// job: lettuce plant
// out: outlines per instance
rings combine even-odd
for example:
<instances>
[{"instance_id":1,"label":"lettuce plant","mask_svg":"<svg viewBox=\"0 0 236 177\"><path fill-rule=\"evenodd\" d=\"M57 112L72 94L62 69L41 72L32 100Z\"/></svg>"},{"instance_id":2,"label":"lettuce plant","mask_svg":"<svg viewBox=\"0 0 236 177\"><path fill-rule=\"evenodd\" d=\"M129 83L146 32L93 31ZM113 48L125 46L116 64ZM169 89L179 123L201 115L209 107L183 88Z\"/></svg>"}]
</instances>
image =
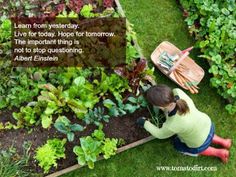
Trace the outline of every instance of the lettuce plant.
<instances>
[{"instance_id":1,"label":"lettuce plant","mask_svg":"<svg viewBox=\"0 0 236 177\"><path fill-rule=\"evenodd\" d=\"M80 138L80 146L76 146L73 148L73 152L77 155L78 164L83 165L87 164L90 169L93 169L94 167L94 162L96 162L99 155L103 154L104 158L107 159L116 154L117 147L118 143L118 140L113 138L112 139L108 138L105 138L105 135L103 131L102 130L102 125L100 125L99 128L92 133L92 136L89 136Z\"/></svg>"},{"instance_id":2,"label":"lettuce plant","mask_svg":"<svg viewBox=\"0 0 236 177\"><path fill-rule=\"evenodd\" d=\"M40 93L42 94L38 96L38 102L36 102L34 106L36 106L41 105L40 118L42 125L43 128L49 128L53 122L52 117L55 114L62 113L63 110L68 111L71 109L77 116L77 117L82 118L87 111L88 108L93 108L95 104L99 101L99 99L93 91L93 85L86 81L84 77L80 76L76 78L73 81L72 85L68 89L63 91L63 87L60 86L56 88L55 86L49 83L39 86L43 89ZM15 113L15 118L18 114L19 113ZM29 109L31 108L26 108Z\"/></svg>"},{"instance_id":3,"label":"lettuce plant","mask_svg":"<svg viewBox=\"0 0 236 177\"><path fill-rule=\"evenodd\" d=\"M94 163L97 159L98 155L100 154L101 148L101 142L89 136L81 138L80 139L80 146L75 146L73 150L73 151L77 156L78 163L81 165L85 165L87 163L89 168L92 169L94 168Z\"/></svg>"},{"instance_id":4,"label":"lettuce plant","mask_svg":"<svg viewBox=\"0 0 236 177\"><path fill-rule=\"evenodd\" d=\"M14 129L26 127L31 127L40 123L40 119L39 119L42 109L41 105L38 103L37 105L36 102L29 102L27 106L23 107L20 108L20 112L17 113L15 112L12 113L14 119L17 121L17 125L13 125L12 123Z\"/></svg>"},{"instance_id":5,"label":"lettuce plant","mask_svg":"<svg viewBox=\"0 0 236 177\"><path fill-rule=\"evenodd\" d=\"M18 121L18 125L22 125L22 126L24 125L31 126L35 124L37 120L37 118L35 114L36 114L34 109L32 107L28 106L24 107L22 107L20 108L20 112L18 113L14 112L13 115L14 119L15 119Z\"/></svg>"},{"instance_id":6,"label":"lettuce plant","mask_svg":"<svg viewBox=\"0 0 236 177\"><path fill-rule=\"evenodd\" d=\"M128 80L125 79L118 75L113 73L113 74L108 75L103 71L101 71L101 77L100 81L96 80L94 80L94 82L97 86L97 92L102 96L103 96L108 93L111 93L117 100L122 99L121 93L122 93L128 90L129 91L131 91L129 86L128 84Z\"/></svg>"},{"instance_id":7,"label":"lettuce plant","mask_svg":"<svg viewBox=\"0 0 236 177\"><path fill-rule=\"evenodd\" d=\"M111 156L115 155L117 150L117 146L118 140L113 138L111 139L109 138L105 138L103 142L104 143L102 149L104 156L105 159L109 159Z\"/></svg>"},{"instance_id":8,"label":"lettuce plant","mask_svg":"<svg viewBox=\"0 0 236 177\"><path fill-rule=\"evenodd\" d=\"M52 166L57 167L57 160L62 159L60 158L65 158L65 147L66 139L61 140L56 138L54 139L47 140L47 142L46 144L42 146L37 148L36 151L35 159L39 162L39 166L44 169L44 173L48 173Z\"/></svg>"},{"instance_id":9,"label":"lettuce plant","mask_svg":"<svg viewBox=\"0 0 236 177\"><path fill-rule=\"evenodd\" d=\"M93 11L93 6L90 4L86 5L84 5L80 12L80 15L86 18L90 18L95 17L95 13L91 12Z\"/></svg>"}]
</instances>

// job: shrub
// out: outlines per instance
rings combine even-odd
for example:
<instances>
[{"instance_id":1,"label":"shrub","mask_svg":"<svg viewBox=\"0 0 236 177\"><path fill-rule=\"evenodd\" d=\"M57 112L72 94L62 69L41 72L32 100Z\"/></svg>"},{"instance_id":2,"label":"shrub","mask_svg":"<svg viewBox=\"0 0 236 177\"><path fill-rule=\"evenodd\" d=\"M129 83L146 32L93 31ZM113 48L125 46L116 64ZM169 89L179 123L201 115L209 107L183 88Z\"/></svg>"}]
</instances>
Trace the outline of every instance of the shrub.
<instances>
[{"instance_id":1,"label":"shrub","mask_svg":"<svg viewBox=\"0 0 236 177\"><path fill-rule=\"evenodd\" d=\"M189 27L190 32L194 35L197 41L196 46L200 48L203 53L204 54L200 56L210 60L211 66L209 72L213 74L213 78L211 78L211 82L212 86L217 88L219 94L223 97L231 102L230 104L226 105L226 109L232 114L236 113L236 69L235 50L236 36L235 27L236 5L235 0L228 0L224 1L218 0L214 1L212 0L208 1L184 0L180 0L185 12L185 16L187 16L186 21Z\"/></svg>"}]
</instances>

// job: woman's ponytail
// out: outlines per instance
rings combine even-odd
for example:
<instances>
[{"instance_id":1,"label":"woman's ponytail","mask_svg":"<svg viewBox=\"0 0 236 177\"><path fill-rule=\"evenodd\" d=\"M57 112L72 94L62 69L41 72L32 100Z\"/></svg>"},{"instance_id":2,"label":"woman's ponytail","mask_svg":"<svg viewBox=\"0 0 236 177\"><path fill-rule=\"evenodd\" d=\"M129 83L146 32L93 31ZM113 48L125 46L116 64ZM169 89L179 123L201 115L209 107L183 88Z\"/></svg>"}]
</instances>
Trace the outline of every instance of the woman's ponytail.
<instances>
[{"instance_id":1,"label":"woman's ponytail","mask_svg":"<svg viewBox=\"0 0 236 177\"><path fill-rule=\"evenodd\" d=\"M180 115L183 115L189 112L189 108L185 100L181 99L177 99L179 100L176 100L177 109Z\"/></svg>"},{"instance_id":2,"label":"woman's ponytail","mask_svg":"<svg viewBox=\"0 0 236 177\"><path fill-rule=\"evenodd\" d=\"M186 101L182 99L178 99L180 98L176 95L176 97L173 92L170 87L169 87L165 85L159 84L161 85L157 85L153 86L147 90L146 97L149 103L150 103L153 105L161 107L165 107L174 102L176 103L178 112L181 115L185 114L189 112L189 108Z\"/></svg>"}]
</instances>

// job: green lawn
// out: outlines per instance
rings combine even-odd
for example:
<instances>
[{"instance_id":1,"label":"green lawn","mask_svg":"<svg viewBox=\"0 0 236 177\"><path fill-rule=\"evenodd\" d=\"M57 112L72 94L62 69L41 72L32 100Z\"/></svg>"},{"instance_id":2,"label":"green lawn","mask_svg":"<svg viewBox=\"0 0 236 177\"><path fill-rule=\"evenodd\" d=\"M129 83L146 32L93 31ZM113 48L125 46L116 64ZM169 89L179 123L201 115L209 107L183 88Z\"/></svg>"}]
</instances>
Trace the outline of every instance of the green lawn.
<instances>
[{"instance_id":1,"label":"green lawn","mask_svg":"<svg viewBox=\"0 0 236 177\"><path fill-rule=\"evenodd\" d=\"M146 144L122 153L108 160L103 160L96 163L94 170L89 170L86 166L80 169L71 173L64 175L64 177L76 177L78 176L89 177L150 177L154 176L163 177L169 176L174 177L184 176L188 177L190 176L197 177L201 176L228 177L234 177L236 174L236 164L235 145L231 150L231 157L229 162L227 165L223 165L217 158L207 157L194 157L184 156L176 152L171 145L169 140L155 140ZM175 44L181 49L186 48L194 44L193 38L189 36L188 30L181 13L177 5L175 0L121 0L122 5L130 22L134 24L134 29L137 33L138 41L142 49L145 56L150 60L151 53L160 42L167 40ZM198 64L202 66L206 72L204 79L200 85L200 93L196 95L190 95L199 109L207 113L212 119L216 127L216 131L219 135L232 138L235 143L236 140L236 130L234 126L236 125L236 116L231 116L224 110L225 102L216 92L216 89L211 88L209 82L210 76L207 72L208 68L207 62L203 59L197 58L198 51L194 50L190 56L196 60ZM196 165L206 167L213 166L218 168L216 172L186 172L157 171L156 166L161 166L192 166ZM163 75L157 71L156 74L158 83L164 83L172 87L178 87Z\"/></svg>"}]
</instances>

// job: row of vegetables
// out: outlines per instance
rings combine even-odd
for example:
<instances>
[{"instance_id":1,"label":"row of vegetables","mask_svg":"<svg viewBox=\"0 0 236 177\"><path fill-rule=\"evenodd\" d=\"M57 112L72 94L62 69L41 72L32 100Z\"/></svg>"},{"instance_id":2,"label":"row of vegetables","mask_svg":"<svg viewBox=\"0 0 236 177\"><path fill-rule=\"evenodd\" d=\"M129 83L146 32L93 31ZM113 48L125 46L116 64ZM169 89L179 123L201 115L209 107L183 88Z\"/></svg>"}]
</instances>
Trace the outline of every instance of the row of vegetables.
<instances>
[{"instance_id":1,"label":"row of vegetables","mask_svg":"<svg viewBox=\"0 0 236 177\"><path fill-rule=\"evenodd\" d=\"M209 72L213 74L213 76L211 79L211 83L213 87L217 88L217 92L225 99L229 101L225 108L227 109L230 114L236 114L236 54L236 5L235 0L209 0L205 1L193 0L181 0L179 1L183 8L185 19L189 28L189 32L194 36L197 41L196 46L201 49L202 54L200 57L206 58L209 62L211 66Z\"/></svg>"},{"instance_id":2,"label":"row of vegetables","mask_svg":"<svg viewBox=\"0 0 236 177\"><path fill-rule=\"evenodd\" d=\"M74 146L73 151L76 154L78 163L81 165L83 165L87 164L90 169L94 169L94 162L96 162L98 158L101 154L104 158L104 159L108 159L112 156L116 154L117 149L117 145L118 146L122 145L123 141L122 139L110 138L106 138L104 133L102 130L102 125L100 125L99 128L94 131L91 135L92 136L81 137L80 140L80 145ZM53 167L57 167L58 160L67 158L66 157L65 152L65 145L67 141L66 139L61 139L63 140L56 138L52 139L49 139L45 144L40 147L36 148L36 153L34 157L39 163L39 166L44 169L44 173L48 173L51 168ZM76 130L76 128L72 126L72 129Z\"/></svg>"}]
</instances>

